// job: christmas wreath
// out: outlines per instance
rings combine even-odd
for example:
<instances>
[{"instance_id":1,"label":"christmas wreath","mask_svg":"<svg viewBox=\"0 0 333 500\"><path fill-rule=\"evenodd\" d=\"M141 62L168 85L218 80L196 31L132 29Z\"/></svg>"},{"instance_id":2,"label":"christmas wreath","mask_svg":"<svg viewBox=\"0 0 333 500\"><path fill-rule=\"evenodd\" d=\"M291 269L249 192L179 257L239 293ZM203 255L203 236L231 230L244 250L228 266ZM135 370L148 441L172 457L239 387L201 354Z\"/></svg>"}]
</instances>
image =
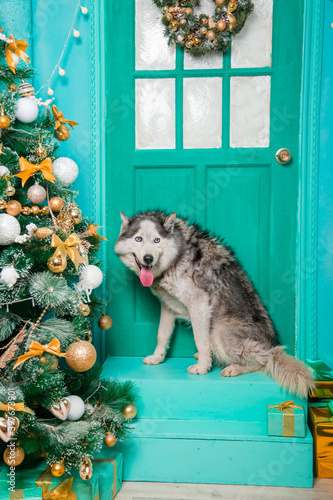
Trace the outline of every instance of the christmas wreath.
<instances>
[{"instance_id":1,"label":"christmas wreath","mask_svg":"<svg viewBox=\"0 0 333 500\"><path fill-rule=\"evenodd\" d=\"M154 0L155 4L162 9L162 21L165 27L165 34L169 39L169 44L175 43L180 47L184 49L195 57L199 57L209 52L224 52L229 48L230 42L230 33L237 34L243 27L248 16L254 8L252 0L215 0L216 7L213 17L203 14L197 15L194 9L200 5L200 0Z\"/></svg>"}]
</instances>

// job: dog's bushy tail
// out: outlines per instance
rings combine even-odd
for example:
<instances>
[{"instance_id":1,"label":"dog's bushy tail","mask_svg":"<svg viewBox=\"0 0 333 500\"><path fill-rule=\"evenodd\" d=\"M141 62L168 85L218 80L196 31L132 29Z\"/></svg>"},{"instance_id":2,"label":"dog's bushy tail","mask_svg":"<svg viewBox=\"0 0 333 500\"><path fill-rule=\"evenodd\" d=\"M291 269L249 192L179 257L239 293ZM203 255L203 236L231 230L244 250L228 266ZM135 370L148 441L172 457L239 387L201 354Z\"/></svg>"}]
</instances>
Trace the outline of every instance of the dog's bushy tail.
<instances>
[{"instance_id":1,"label":"dog's bushy tail","mask_svg":"<svg viewBox=\"0 0 333 500\"><path fill-rule=\"evenodd\" d=\"M282 386L289 391L304 398L306 398L315 387L315 384L313 376L305 364L299 360L295 359L291 356L285 353L283 346L278 346L273 348L269 351L267 363L263 371L272 376L279 386Z\"/></svg>"}]
</instances>

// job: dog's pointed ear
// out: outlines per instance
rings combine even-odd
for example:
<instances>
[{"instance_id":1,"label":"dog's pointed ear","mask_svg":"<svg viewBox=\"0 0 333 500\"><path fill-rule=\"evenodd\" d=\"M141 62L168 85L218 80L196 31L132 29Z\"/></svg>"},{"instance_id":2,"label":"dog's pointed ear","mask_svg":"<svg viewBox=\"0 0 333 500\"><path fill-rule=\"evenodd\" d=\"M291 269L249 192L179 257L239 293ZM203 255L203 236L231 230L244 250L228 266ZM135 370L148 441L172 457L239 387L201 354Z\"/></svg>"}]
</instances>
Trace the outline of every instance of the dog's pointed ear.
<instances>
[{"instance_id":1,"label":"dog's pointed ear","mask_svg":"<svg viewBox=\"0 0 333 500\"><path fill-rule=\"evenodd\" d=\"M125 232L128 227L130 222L130 218L129 218L121 211L120 210L121 223L122 221L121 229L121 233Z\"/></svg>"},{"instance_id":2,"label":"dog's pointed ear","mask_svg":"<svg viewBox=\"0 0 333 500\"><path fill-rule=\"evenodd\" d=\"M163 226L164 224L164 228L168 231L173 231L174 226L176 219L176 212L174 212L168 216L165 220Z\"/></svg>"}]
</instances>

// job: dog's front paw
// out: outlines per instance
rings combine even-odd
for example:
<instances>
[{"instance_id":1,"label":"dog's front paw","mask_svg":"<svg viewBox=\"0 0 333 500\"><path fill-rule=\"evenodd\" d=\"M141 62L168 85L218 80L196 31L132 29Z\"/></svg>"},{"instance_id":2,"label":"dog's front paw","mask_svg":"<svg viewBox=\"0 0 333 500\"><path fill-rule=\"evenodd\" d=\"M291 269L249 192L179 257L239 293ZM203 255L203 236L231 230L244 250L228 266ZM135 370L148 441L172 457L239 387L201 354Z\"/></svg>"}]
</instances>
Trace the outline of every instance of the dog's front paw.
<instances>
[{"instance_id":1,"label":"dog's front paw","mask_svg":"<svg viewBox=\"0 0 333 500\"><path fill-rule=\"evenodd\" d=\"M163 356L157 355L153 354L155 355L146 356L148 357L144 358L143 363L147 365L156 365L162 363L164 358Z\"/></svg>"},{"instance_id":2,"label":"dog's front paw","mask_svg":"<svg viewBox=\"0 0 333 500\"><path fill-rule=\"evenodd\" d=\"M207 367L198 363L187 368L188 373L193 374L199 374L201 375L209 373Z\"/></svg>"}]
</instances>

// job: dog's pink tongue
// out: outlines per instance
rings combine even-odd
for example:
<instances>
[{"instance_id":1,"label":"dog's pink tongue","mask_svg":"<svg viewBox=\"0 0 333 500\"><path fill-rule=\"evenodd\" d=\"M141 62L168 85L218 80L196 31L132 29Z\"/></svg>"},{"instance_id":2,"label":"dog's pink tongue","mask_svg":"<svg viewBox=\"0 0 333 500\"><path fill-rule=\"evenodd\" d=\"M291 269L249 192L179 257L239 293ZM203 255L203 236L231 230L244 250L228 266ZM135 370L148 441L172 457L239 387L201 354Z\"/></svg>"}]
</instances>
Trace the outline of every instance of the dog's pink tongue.
<instances>
[{"instance_id":1,"label":"dog's pink tongue","mask_svg":"<svg viewBox=\"0 0 333 500\"><path fill-rule=\"evenodd\" d=\"M150 268L146 267L143 266L140 271L140 280L143 286L146 287L150 287L152 284L154 280L154 277L152 272Z\"/></svg>"}]
</instances>

